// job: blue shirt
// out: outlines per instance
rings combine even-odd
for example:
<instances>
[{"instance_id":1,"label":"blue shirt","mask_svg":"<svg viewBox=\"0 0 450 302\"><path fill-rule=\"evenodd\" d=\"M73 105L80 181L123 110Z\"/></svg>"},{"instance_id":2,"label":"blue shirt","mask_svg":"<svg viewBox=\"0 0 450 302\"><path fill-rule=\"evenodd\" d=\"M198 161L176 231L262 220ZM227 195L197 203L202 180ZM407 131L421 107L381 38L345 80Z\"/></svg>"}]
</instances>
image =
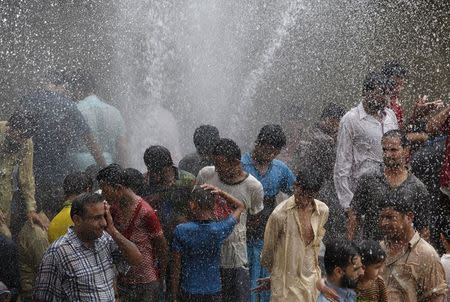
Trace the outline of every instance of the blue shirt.
<instances>
[{"instance_id":1,"label":"blue shirt","mask_svg":"<svg viewBox=\"0 0 450 302\"><path fill-rule=\"evenodd\" d=\"M230 215L227 219L220 221L197 221L180 224L176 227L172 244L172 249L181 254L182 264L182 268L181 287L184 292L192 294L213 294L221 291L220 270L220 254L222 243L231 233L237 222L235 218Z\"/></svg>"},{"instance_id":2,"label":"blue shirt","mask_svg":"<svg viewBox=\"0 0 450 302\"><path fill-rule=\"evenodd\" d=\"M336 291L339 296L340 300L340 302L356 302L357 296L355 291L349 288L342 288L338 287L333 284L326 281L326 285L332 288ZM318 298L316 302L328 302L331 300L329 300L321 293Z\"/></svg>"}]
</instances>

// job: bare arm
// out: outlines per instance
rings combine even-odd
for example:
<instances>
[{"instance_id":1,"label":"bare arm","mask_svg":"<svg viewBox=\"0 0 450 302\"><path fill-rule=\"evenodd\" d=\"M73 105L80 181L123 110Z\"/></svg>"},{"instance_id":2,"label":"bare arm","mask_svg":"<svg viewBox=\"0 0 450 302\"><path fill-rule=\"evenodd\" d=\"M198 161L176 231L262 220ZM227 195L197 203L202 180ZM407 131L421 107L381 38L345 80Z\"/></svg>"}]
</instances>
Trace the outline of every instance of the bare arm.
<instances>
[{"instance_id":1,"label":"bare arm","mask_svg":"<svg viewBox=\"0 0 450 302\"><path fill-rule=\"evenodd\" d=\"M90 151L96 162L99 166L104 167L107 165L105 160L102 154L102 152L94 137L90 132L83 137L86 145Z\"/></svg>"},{"instance_id":2,"label":"bare arm","mask_svg":"<svg viewBox=\"0 0 450 302\"><path fill-rule=\"evenodd\" d=\"M426 130L427 132L432 134L437 132L441 130L444 124L448 118L450 114L450 106L448 106L434 116L430 118L426 126Z\"/></svg>"},{"instance_id":3,"label":"bare arm","mask_svg":"<svg viewBox=\"0 0 450 302\"><path fill-rule=\"evenodd\" d=\"M127 151L126 147L127 143L127 140L125 136L119 136L116 141L116 146L117 158L118 162L121 166L126 167L127 165Z\"/></svg>"},{"instance_id":4,"label":"bare arm","mask_svg":"<svg viewBox=\"0 0 450 302\"><path fill-rule=\"evenodd\" d=\"M157 256L160 262L160 276L161 282L165 280L168 261L168 245L166 240L163 234L161 234L153 239L152 242L153 245L157 254Z\"/></svg>"},{"instance_id":5,"label":"bare arm","mask_svg":"<svg viewBox=\"0 0 450 302\"><path fill-rule=\"evenodd\" d=\"M226 192L223 191L213 186L206 184L205 184L201 186L201 187L207 190L211 190L212 192L217 194L224 199L227 203L233 210L232 214L231 214L239 223L241 213L245 210L245 207L243 203L239 200Z\"/></svg>"},{"instance_id":6,"label":"bare arm","mask_svg":"<svg viewBox=\"0 0 450 302\"><path fill-rule=\"evenodd\" d=\"M178 299L179 284L180 280L181 264L181 254L176 252L175 251L172 255L173 263L173 267L171 277L171 301L176 302Z\"/></svg>"}]
</instances>

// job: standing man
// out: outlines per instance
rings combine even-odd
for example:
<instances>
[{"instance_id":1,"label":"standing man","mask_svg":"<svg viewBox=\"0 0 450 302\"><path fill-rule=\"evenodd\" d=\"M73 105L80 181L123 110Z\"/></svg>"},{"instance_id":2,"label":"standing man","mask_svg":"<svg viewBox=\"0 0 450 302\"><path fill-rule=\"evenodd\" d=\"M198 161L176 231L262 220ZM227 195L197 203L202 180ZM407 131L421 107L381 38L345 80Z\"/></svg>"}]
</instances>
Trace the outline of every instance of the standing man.
<instances>
[{"instance_id":1,"label":"standing man","mask_svg":"<svg viewBox=\"0 0 450 302\"><path fill-rule=\"evenodd\" d=\"M295 176L285 163L274 158L280 154L282 148L286 145L286 137L280 125L266 125L261 129L255 142L255 146L251 153L246 153L242 156L241 161L243 169L261 182L264 190L264 209L257 215L252 216L253 223L249 221L249 226L253 225L256 227L249 227L247 231L247 242L251 287L254 288L257 284L257 279L269 276L268 272L261 267L260 260L261 253L263 246L264 228L269 217L276 205L276 197L278 193L282 192L290 196L293 192L293 184L295 180ZM261 294L260 302L269 301L269 297L268 293ZM252 293L252 302L256 302L256 295Z\"/></svg>"},{"instance_id":2,"label":"standing man","mask_svg":"<svg viewBox=\"0 0 450 302\"><path fill-rule=\"evenodd\" d=\"M340 204L345 209L349 208L357 181L365 173L377 170L382 162L382 157L381 138L384 133L390 130L398 128L397 120L393 111L387 108L387 98L388 90L386 77L382 74L376 73L371 73L364 79L363 92L363 99L359 105L347 112L341 120L339 127L337 143L337 152L334 170L334 181L336 190Z\"/></svg>"},{"instance_id":3,"label":"standing man","mask_svg":"<svg viewBox=\"0 0 450 302\"><path fill-rule=\"evenodd\" d=\"M395 196L385 201L381 208L380 219L380 226L385 236L385 241L381 244L387 253L386 266L382 275L387 287L388 302L444 302L444 297L447 290L447 285L445 279L445 273L438 255L433 247L424 240L414 228L414 208L412 204L406 200L398 196Z\"/></svg>"},{"instance_id":4,"label":"standing man","mask_svg":"<svg viewBox=\"0 0 450 302\"><path fill-rule=\"evenodd\" d=\"M247 225L250 220L249 215L255 215L259 213L263 210L263 188L260 182L254 177L242 169L241 162L241 150L234 141L222 138L215 147L212 154L214 165L203 168L199 173L197 177L198 184L209 184L214 186L236 198L244 204L246 209L241 215L240 221L234 228L233 232L224 243L222 247L221 260L222 286L223 301L228 302L247 302L250 298L250 283L248 265L247 242Z\"/></svg>"},{"instance_id":5,"label":"standing man","mask_svg":"<svg viewBox=\"0 0 450 302\"><path fill-rule=\"evenodd\" d=\"M326 274L326 285L335 290L339 297L339 302L357 302L357 296L355 291L358 280L364 273L362 262L357 250L352 243L344 241L332 241L326 245L326 250L324 259ZM316 302L325 302L330 301L321 293Z\"/></svg>"},{"instance_id":6,"label":"standing man","mask_svg":"<svg viewBox=\"0 0 450 302\"><path fill-rule=\"evenodd\" d=\"M403 130L404 122L404 117L402 105L399 99L400 98L400 94L404 87L408 72L406 68L397 62L386 62L383 68L382 73L389 79L391 83L389 89L389 102L388 106L392 109L396 116L398 123L399 128Z\"/></svg>"},{"instance_id":7,"label":"standing man","mask_svg":"<svg viewBox=\"0 0 450 302\"><path fill-rule=\"evenodd\" d=\"M10 225L11 205L14 190L13 185L14 169L18 165L20 189L26 205L26 211L31 222L35 223L44 228L44 222L36 212L35 189L35 183L33 171L33 143L31 139L33 132L33 119L31 115L23 112L16 111L9 119L8 122L0 122L0 233L11 239Z\"/></svg>"},{"instance_id":8,"label":"standing man","mask_svg":"<svg viewBox=\"0 0 450 302\"><path fill-rule=\"evenodd\" d=\"M384 166L380 166L377 171L363 175L359 181L354 194L348 214L349 219L348 224L348 237L355 240L355 234L358 229L362 229L362 238L377 240L382 240L382 233L378 226L378 218L380 211L380 207L386 199L390 199L394 195L399 197L412 205L414 209L416 227L424 238L429 239L430 207L430 197L425 185L408 170L408 161L410 153L409 147L409 143L404 133L399 130L390 130L383 135L381 145L382 143Z\"/></svg>"},{"instance_id":9,"label":"standing man","mask_svg":"<svg viewBox=\"0 0 450 302\"><path fill-rule=\"evenodd\" d=\"M97 88L95 80L92 75L85 71L78 71L70 75L70 88L77 107L86 121L102 151L104 158L109 165L114 162L124 165L126 156L126 134L125 123L119 110L116 108L102 101L95 93ZM95 164L95 159L82 140L76 147L72 156L77 170L83 171L90 165Z\"/></svg>"},{"instance_id":10,"label":"standing man","mask_svg":"<svg viewBox=\"0 0 450 302\"><path fill-rule=\"evenodd\" d=\"M328 207L322 202L316 199L321 185L321 180L305 171L300 171L294 184L294 195L276 207L270 216L264 234L264 245L261 257L261 264L269 270L271 275L271 288L272 292L270 302L292 302L296 301L315 302L319 294L316 285L321 276L318 257L319 253L320 243L325 233L324 226L328 217Z\"/></svg>"},{"instance_id":11,"label":"standing man","mask_svg":"<svg viewBox=\"0 0 450 302\"><path fill-rule=\"evenodd\" d=\"M71 301L115 301L113 285L115 279L114 264L119 272L126 272L129 268L128 264L136 266L142 262L142 256L136 245L125 238L115 227L110 212L109 206L101 195L94 193L83 193L72 202L71 215L74 225L69 229L68 233L53 243L44 255L36 280L33 298L35 302Z\"/></svg>"},{"instance_id":12,"label":"standing man","mask_svg":"<svg viewBox=\"0 0 450 302\"><path fill-rule=\"evenodd\" d=\"M200 170L204 167L213 165L211 157L211 153L214 147L220 139L219 133L218 129L214 126L208 125L201 125L194 131L193 141L197 152L186 155L179 163L179 168L188 172L196 176Z\"/></svg>"}]
</instances>

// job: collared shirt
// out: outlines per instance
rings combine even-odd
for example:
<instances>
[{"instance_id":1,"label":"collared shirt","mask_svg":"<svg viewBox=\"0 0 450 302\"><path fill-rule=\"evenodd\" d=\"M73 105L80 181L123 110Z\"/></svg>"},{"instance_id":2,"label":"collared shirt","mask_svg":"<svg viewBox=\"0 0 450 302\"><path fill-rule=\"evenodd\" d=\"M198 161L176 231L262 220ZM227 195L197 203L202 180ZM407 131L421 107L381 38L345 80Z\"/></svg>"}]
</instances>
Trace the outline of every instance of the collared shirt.
<instances>
[{"instance_id":1,"label":"collared shirt","mask_svg":"<svg viewBox=\"0 0 450 302\"><path fill-rule=\"evenodd\" d=\"M331 283L327 281L326 280L326 285L334 289L338 295L340 299L338 300L341 302L356 302L357 297L356 293L353 289L345 288L338 287ZM331 300L329 300L322 294L320 294L319 299L318 297L317 302L328 302Z\"/></svg>"},{"instance_id":2,"label":"collared shirt","mask_svg":"<svg viewBox=\"0 0 450 302\"><path fill-rule=\"evenodd\" d=\"M90 248L85 245L77 236L71 227L67 233L52 244L44 255L38 273L33 294L33 299L45 301L65 301L69 302L82 301L93 301L111 302L115 301L113 287L115 276L113 265L115 264L119 271L127 271L129 267L125 263L117 246L110 235L104 232L102 236L94 242L94 247Z\"/></svg>"},{"instance_id":3,"label":"collared shirt","mask_svg":"<svg viewBox=\"0 0 450 302\"><path fill-rule=\"evenodd\" d=\"M437 253L432 246L419 236L417 231L408 244L407 248L402 252L397 255L392 256L388 246L382 241L382 246L387 252L386 266L382 274L386 284L387 290L388 301L393 302L423 302L428 301L432 296L445 294L447 287L445 279L445 273Z\"/></svg>"},{"instance_id":4,"label":"collared shirt","mask_svg":"<svg viewBox=\"0 0 450 302\"><path fill-rule=\"evenodd\" d=\"M340 122L337 141L336 160L334 170L334 179L336 191L340 203L345 209L348 208L353 197L353 192L357 181L361 175L377 169L382 161L382 152L381 139L383 134L390 130L398 128L397 120L394 113L391 109L385 109L382 118L382 123L371 115L367 114L364 109L361 102L357 107L353 108L344 115Z\"/></svg>"},{"instance_id":5,"label":"collared shirt","mask_svg":"<svg viewBox=\"0 0 450 302\"><path fill-rule=\"evenodd\" d=\"M16 188L13 188L13 173L16 166L18 165L19 171L19 180L21 192L26 204L27 211L36 211L35 190L35 184L33 172L33 144L31 139L27 140L19 151L11 153L4 149L6 144L5 137L6 126L7 122L0 122L0 208L7 216L9 221L10 210L13 192Z\"/></svg>"},{"instance_id":6,"label":"collared shirt","mask_svg":"<svg viewBox=\"0 0 450 302\"><path fill-rule=\"evenodd\" d=\"M448 286L447 297L447 302L450 302L450 254L446 253L448 254L444 254L441 258L441 262L443 266L446 273L446 278Z\"/></svg>"},{"instance_id":7,"label":"collared shirt","mask_svg":"<svg viewBox=\"0 0 450 302\"><path fill-rule=\"evenodd\" d=\"M316 287L316 282L320 279L321 273L318 261L320 243L325 233L324 226L328 217L328 207L322 201L314 200L315 207L311 217L311 224L314 234L312 242L308 245L302 240L301 225L298 213L298 208L295 202L295 197L293 196L288 199L277 206L270 216L266 226L264 237L264 245L261 256L261 263L266 266L271 273L271 289L272 293L271 302L284 301L290 302L299 301L311 302L316 301L319 293Z\"/></svg>"},{"instance_id":8,"label":"collared shirt","mask_svg":"<svg viewBox=\"0 0 450 302\"><path fill-rule=\"evenodd\" d=\"M238 183L234 184L228 184L223 182L219 177L214 166L209 166L202 169L197 176L197 184L210 184L217 187L238 199L245 205L246 210L241 214L239 223L235 226L231 235L227 238L222 246L221 255L221 267L226 268L239 268L248 264L247 249L247 226L247 212L253 215L262 211L264 207L263 202L263 188L261 184L256 178L249 174L245 179Z\"/></svg>"}]
</instances>

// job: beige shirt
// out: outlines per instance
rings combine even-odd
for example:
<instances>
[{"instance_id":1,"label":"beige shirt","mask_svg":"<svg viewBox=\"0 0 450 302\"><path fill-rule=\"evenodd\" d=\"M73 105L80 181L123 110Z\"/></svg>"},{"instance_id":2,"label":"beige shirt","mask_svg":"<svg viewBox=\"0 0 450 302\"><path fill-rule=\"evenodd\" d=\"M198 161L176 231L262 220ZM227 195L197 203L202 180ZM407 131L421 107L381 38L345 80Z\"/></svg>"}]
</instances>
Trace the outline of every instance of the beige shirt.
<instances>
[{"instance_id":1,"label":"beige shirt","mask_svg":"<svg viewBox=\"0 0 450 302\"><path fill-rule=\"evenodd\" d=\"M301 232L302 227L299 218L298 209L295 203L295 197L292 196L276 207L270 216L266 226L264 238L264 245L261 257L261 263L268 268L271 273L271 302L281 301L286 302L292 301L316 302L319 293L316 287L316 282L320 279L321 275L318 258L320 243L325 233L324 226L328 218L328 207L321 201L315 200L315 208L311 218L311 225L313 229L314 235L313 241L307 246L303 243Z\"/></svg>"},{"instance_id":2,"label":"beige shirt","mask_svg":"<svg viewBox=\"0 0 450 302\"><path fill-rule=\"evenodd\" d=\"M398 255L391 256L387 247L383 241L382 245L387 253L386 266L382 276L386 283L387 291L388 301L393 302L424 302L433 296L445 294L447 287L444 270L437 253L432 246L419 236L417 231L410 241L406 250Z\"/></svg>"}]
</instances>

